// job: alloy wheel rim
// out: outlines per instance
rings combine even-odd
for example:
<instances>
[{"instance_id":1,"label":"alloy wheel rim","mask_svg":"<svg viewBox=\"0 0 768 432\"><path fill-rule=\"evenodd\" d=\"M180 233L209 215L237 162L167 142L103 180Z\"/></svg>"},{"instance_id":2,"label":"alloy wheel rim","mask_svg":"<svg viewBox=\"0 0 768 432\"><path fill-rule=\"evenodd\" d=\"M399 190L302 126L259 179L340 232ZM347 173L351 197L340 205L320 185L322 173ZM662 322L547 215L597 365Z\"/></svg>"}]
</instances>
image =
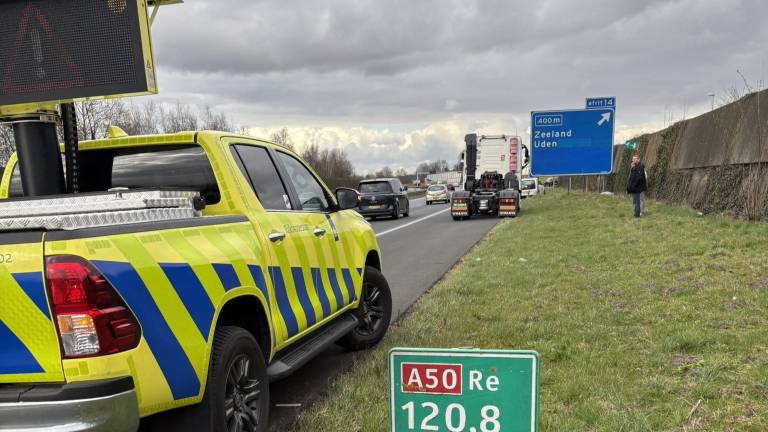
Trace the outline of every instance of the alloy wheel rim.
<instances>
[{"instance_id":1,"label":"alloy wheel rim","mask_svg":"<svg viewBox=\"0 0 768 432\"><path fill-rule=\"evenodd\" d=\"M252 361L246 354L242 354L234 360L227 373L227 379L224 405L227 428L229 432L249 432L256 431L259 426L261 418L261 381L254 375L255 371L252 367Z\"/></svg>"},{"instance_id":2,"label":"alloy wheel rim","mask_svg":"<svg viewBox=\"0 0 768 432\"><path fill-rule=\"evenodd\" d=\"M363 289L364 296L361 302L362 311L361 316L361 322L358 328L358 332L365 336L369 336L375 333L381 325L384 318L384 298L380 289L374 285L368 284L364 284Z\"/></svg>"}]
</instances>

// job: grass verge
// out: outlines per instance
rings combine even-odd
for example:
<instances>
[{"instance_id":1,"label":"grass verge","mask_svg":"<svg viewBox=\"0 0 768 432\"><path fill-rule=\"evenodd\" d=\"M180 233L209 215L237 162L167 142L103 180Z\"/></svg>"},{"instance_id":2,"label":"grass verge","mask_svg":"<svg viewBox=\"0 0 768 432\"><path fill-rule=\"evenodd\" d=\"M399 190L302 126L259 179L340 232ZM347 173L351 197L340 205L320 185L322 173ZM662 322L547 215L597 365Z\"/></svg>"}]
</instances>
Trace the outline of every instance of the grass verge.
<instances>
[{"instance_id":1,"label":"grass verge","mask_svg":"<svg viewBox=\"0 0 768 432\"><path fill-rule=\"evenodd\" d=\"M387 431L386 351L393 346L534 349L542 355L540 431L768 431L768 225L717 217L698 217L694 211L648 202L647 217L637 220L631 218L631 204L627 198L557 193L525 201L521 217L500 223L448 276L418 302L406 318L394 325L379 348L359 355L355 369L333 380L327 396L301 413L292 429L300 431Z\"/></svg>"}]
</instances>

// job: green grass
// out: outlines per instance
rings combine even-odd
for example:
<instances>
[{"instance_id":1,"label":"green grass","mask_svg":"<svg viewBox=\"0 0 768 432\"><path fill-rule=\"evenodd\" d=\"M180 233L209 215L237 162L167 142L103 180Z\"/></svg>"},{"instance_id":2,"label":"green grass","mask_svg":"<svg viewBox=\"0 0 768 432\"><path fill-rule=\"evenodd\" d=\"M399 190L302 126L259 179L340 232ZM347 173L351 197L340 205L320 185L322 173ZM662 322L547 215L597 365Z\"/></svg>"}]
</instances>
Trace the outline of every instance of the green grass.
<instances>
[{"instance_id":1,"label":"green grass","mask_svg":"<svg viewBox=\"0 0 768 432\"><path fill-rule=\"evenodd\" d=\"M410 315L393 326L379 348L360 354L353 370L332 380L327 396L302 412L292 429L302 431L387 431L386 353L390 347L465 347L537 350L542 356L540 431L768 431L768 225L717 217L700 217L692 210L648 202L648 216L639 220L631 218L631 204L628 198L560 193L525 201L522 216L502 223L428 294L415 305Z\"/></svg>"}]
</instances>

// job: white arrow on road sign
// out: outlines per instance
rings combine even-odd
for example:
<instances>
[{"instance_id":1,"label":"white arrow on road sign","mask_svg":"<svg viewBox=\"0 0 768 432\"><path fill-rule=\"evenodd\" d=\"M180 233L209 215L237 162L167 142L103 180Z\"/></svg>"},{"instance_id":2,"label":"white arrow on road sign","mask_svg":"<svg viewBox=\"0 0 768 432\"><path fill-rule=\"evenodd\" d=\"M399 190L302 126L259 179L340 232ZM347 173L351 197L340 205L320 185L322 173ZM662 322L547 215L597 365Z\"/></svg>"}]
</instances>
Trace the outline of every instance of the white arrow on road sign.
<instances>
[{"instance_id":1,"label":"white arrow on road sign","mask_svg":"<svg viewBox=\"0 0 768 432\"><path fill-rule=\"evenodd\" d=\"M609 112L602 114L602 116L600 120L599 120L597 124L598 126L602 126L605 122L609 122L610 121L611 113Z\"/></svg>"}]
</instances>

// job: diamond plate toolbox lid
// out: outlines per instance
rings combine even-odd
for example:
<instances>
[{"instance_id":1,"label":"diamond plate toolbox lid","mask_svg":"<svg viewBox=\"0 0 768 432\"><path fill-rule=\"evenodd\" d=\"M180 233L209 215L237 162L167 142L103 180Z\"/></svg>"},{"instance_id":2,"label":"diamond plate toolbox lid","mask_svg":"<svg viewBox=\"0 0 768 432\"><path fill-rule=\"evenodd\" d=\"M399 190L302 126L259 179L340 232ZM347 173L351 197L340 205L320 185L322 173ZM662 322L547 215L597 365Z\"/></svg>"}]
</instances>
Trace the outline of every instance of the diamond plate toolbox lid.
<instances>
[{"instance_id":1,"label":"diamond plate toolbox lid","mask_svg":"<svg viewBox=\"0 0 768 432\"><path fill-rule=\"evenodd\" d=\"M38 229L61 230L120 224L182 219L202 216L195 206L195 199L199 198L199 193L190 191L152 190L116 190L103 193L0 201L0 230Z\"/></svg>"}]
</instances>

